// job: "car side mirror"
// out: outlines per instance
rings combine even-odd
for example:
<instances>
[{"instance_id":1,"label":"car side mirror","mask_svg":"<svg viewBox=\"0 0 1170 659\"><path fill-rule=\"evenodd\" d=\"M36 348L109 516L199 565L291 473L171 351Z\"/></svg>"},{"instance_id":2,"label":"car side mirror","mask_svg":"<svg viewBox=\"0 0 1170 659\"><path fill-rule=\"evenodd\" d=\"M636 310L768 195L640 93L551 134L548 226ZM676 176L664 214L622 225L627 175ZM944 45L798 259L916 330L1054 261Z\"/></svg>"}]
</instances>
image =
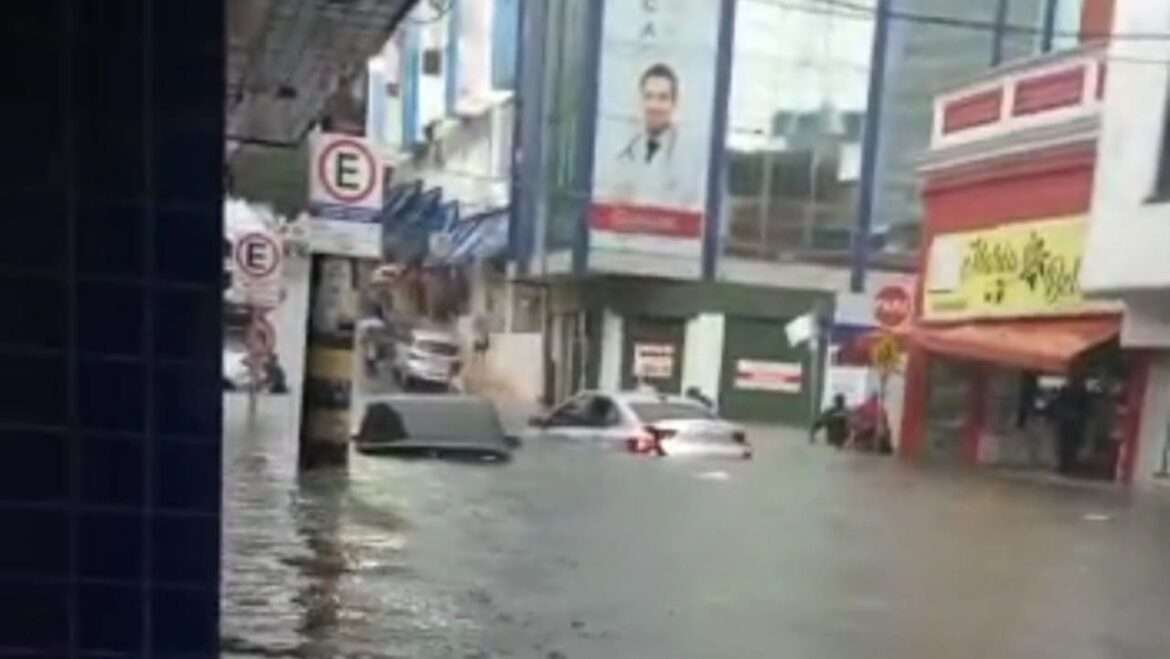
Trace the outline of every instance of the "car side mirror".
<instances>
[{"instance_id":1,"label":"car side mirror","mask_svg":"<svg viewBox=\"0 0 1170 659\"><path fill-rule=\"evenodd\" d=\"M528 426L536 428L543 428L547 426L548 422L546 418L541 416L531 416L528 421Z\"/></svg>"}]
</instances>

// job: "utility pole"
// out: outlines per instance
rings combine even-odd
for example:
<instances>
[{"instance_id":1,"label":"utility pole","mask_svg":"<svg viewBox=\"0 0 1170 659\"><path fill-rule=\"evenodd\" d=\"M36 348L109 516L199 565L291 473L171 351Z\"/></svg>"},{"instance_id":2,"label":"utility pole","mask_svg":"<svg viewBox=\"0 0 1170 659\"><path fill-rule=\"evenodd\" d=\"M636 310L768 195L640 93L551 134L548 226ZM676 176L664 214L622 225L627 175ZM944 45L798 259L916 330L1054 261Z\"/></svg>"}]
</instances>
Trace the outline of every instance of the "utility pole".
<instances>
[{"instance_id":1,"label":"utility pole","mask_svg":"<svg viewBox=\"0 0 1170 659\"><path fill-rule=\"evenodd\" d=\"M871 64L864 131L858 207L858 217L852 243L851 290L856 293L864 292L876 186L876 166L878 156L885 74L886 55L890 24L891 0L878 0L871 57Z\"/></svg>"},{"instance_id":2,"label":"utility pole","mask_svg":"<svg viewBox=\"0 0 1170 659\"><path fill-rule=\"evenodd\" d=\"M996 9L991 58L990 64L993 67L999 66L1002 62L1004 53L1004 44L1005 34L1007 27L1007 20L1010 0L999 0Z\"/></svg>"}]
</instances>

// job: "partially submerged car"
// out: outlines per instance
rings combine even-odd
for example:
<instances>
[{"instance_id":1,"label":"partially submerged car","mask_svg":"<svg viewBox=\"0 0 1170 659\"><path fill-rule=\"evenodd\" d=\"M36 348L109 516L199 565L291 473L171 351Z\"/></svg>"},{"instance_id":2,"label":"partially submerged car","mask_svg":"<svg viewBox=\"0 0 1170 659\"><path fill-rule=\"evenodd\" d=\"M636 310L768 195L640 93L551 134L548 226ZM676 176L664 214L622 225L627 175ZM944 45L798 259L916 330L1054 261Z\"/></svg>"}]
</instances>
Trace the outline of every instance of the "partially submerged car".
<instances>
[{"instance_id":1,"label":"partially submerged car","mask_svg":"<svg viewBox=\"0 0 1170 659\"><path fill-rule=\"evenodd\" d=\"M407 390L419 386L436 385L451 389L462 370L461 345L458 336L451 330L399 325L393 327L395 345L393 353L393 373L398 383Z\"/></svg>"},{"instance_id":2,"label":"partially submerged car","mask_svg":"<svg viewBox=\"0 0 1170 659\"><path fill-rule=\"evenodd\" d=\"M751 459L753 452L744 429L738 425L719 418L710 408L691 398L642 392L611 394L596 392L584 392L570 399L547 416L532 418L529 424L535 428L534 436L541 439L593 442L635 453L661 456L700 456Z\"/></svg>"},{"instance_id":3,"label":"partially submerged car","mask_svg":"<svg viewBox=\"0 0 1170 659\"><path fill-rule=\"evenodd\" d=\"M505 434L494 405L487 399L474 396L397 394L368 400L354 442L359 453L402 457L445 458L492 462L507 461L520 441Z\"/></svg>"}]
</instances>

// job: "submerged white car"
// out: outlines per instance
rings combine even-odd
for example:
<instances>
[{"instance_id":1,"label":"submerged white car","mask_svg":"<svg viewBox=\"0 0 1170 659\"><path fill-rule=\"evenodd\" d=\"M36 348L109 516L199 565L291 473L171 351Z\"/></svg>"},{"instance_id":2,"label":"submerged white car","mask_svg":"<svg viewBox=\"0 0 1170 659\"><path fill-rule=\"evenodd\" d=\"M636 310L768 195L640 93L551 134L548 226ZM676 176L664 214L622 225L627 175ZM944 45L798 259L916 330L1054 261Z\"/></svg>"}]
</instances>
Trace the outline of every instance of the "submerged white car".
<instances>
[{"instance_id":1,"label":"submerged white car","mask_svg":"<svg viewBox=\"0 0 1170 659\"><path fill-rule=\"evenodd\" d=\"M639 392L612 394L585 391L562 404L546 417L537 417L530 420L534 437L540 439L591 442L640 454L662 456L694 456L751 459L753 452L744 429L737 424L721 419L706 406L690 398Z\"/></svg>"}]
</instances>

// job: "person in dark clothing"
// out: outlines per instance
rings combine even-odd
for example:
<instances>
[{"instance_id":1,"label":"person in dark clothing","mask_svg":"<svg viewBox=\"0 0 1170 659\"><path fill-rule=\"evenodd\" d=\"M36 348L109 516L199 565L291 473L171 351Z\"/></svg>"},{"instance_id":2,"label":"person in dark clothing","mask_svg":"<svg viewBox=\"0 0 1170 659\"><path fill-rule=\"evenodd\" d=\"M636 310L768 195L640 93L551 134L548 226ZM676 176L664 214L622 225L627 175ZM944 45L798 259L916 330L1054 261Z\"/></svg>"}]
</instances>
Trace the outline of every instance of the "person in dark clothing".
<instances>
[{"instance_id":1,"label":"person in dark clothing","mask_svg":"<svg viewBox=\"0 0 1170 659\"><path fill-rule=\"evenodd\" d=\"M1090 399L1082 378L1073 376L1060 391L1054 403L1054 413L1058 436L1058 469L1061 474L1070 474L1077 468L1077 457L1083 443L1084 431L1090 404Z\"/></svg>"},{"instance_id":2,"label":"person in dark clothing","mask_svg":"<svg viewBox=\"0 0 1170 659\"><path fill-rule=\"evenodd\" d=\"M825 430L828 444L838 449L843 448L849 436L850 416L843 395L838 394L834 397L832 406L823 412L814 423L812 441L815 441L815 433L821 429Z\"/></svg>"}]
</instances>

